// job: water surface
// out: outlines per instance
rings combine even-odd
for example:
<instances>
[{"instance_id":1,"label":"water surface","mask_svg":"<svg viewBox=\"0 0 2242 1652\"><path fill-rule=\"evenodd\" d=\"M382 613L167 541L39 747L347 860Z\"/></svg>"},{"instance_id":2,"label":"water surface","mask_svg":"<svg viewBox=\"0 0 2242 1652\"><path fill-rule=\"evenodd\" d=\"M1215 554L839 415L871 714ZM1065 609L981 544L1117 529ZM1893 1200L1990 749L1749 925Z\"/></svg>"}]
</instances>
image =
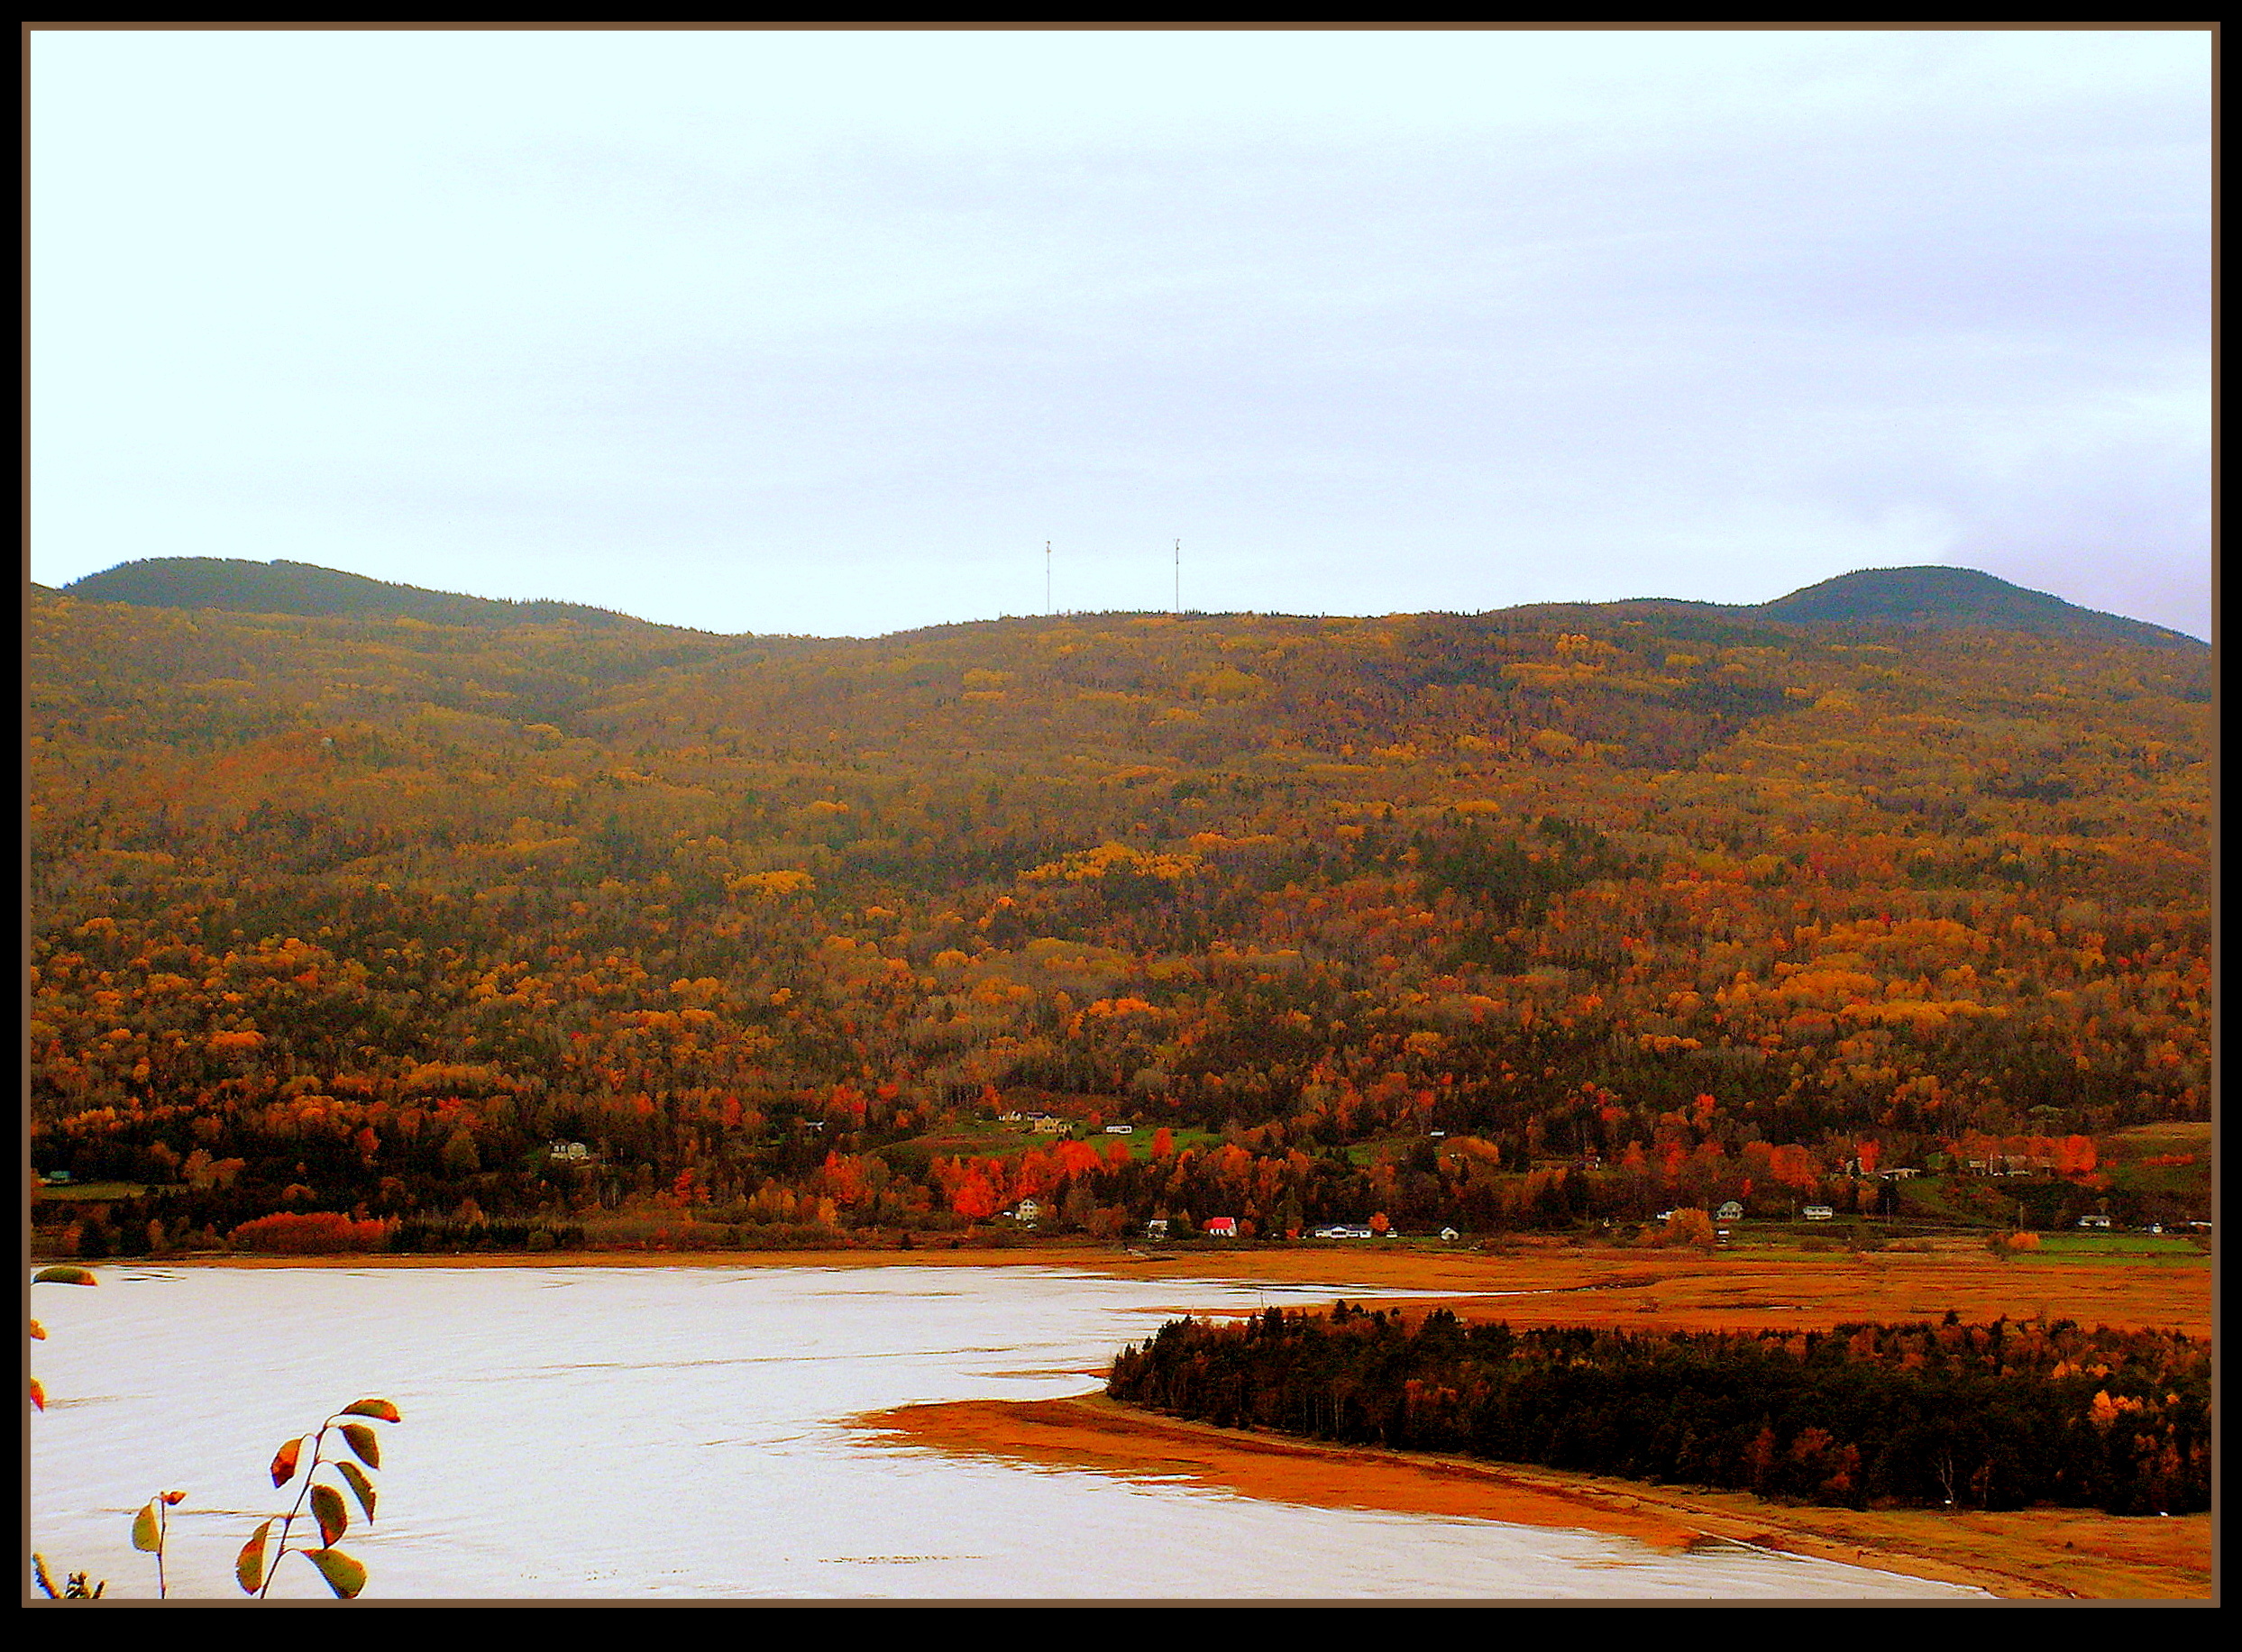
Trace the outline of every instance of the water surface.
<instances>
[{"instance_id":1,"label":"water surface","mask_svg":"<svg viewBox=\"0 0 2242 1652\"><path fill-rule=\"evenodd\" d=\"M1038 1399L1094 1392L1093 1371L1176 1312L1327 1303L1331 1289L1116 1279L1045 1268L546 1267L245 1269L105 1267L98 1289L39 1286L32 1305L50 1334L33 1361L51 1400L32 1421L32 1530L52 1571L88 1569L116 1594L153 1593L152 1561L129 1548L130 1513L160 1490L184 1489L168 1562L173 1594L237 1599L232 1559L257 1521L285 1508L265 1471L279 1442L365 1394L393 1399L405 1420L383 1428L378 1524L341 1541L371 1572L368 1598L1788 1599L1957 1597L1975 1591L1742 1547L1679 1555L1594 1533L1267 1502L1195 1486L958 1457L890 1442L849 1419L898 1404L965 1399ZM290 1558L273 1594L325 1596L308 1564Z\"/></svg>"}]
</instances>

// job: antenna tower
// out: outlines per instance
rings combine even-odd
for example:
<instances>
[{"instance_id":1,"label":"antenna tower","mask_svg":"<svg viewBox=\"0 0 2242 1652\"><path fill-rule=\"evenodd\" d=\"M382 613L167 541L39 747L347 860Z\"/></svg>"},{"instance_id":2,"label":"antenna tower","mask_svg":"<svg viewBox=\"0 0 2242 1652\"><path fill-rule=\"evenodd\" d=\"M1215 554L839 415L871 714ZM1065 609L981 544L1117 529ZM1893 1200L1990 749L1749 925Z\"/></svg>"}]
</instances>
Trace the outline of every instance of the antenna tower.
<instances>
[{"instance_id":1,"label":"antenna tower","mask_svg":"<svg viewBox=\"0 0 2242 1652\"><path fill-rule=\"evenodd\" d=\"M1047 541L1046 548L1047 566L1047 616L1050 616L1052 613L1051 560L1051 543Z\"/></svg>"}]
</instances>

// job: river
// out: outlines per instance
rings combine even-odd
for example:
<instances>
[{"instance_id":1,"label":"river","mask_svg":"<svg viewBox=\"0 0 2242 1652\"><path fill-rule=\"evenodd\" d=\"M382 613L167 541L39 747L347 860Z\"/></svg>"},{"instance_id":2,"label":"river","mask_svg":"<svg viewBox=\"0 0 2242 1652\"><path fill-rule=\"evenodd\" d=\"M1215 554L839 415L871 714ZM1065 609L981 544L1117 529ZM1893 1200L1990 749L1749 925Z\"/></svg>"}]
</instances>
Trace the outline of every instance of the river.
<instances>
[{"instance_id":1,"label":"river","mask_svg":"<svg viewBox=\"0 0 2242 1652\"><path fill-rule=\"evenodd\" d=\"M154 1593L153 1559L129 1547L130 1514L159 1491L181 1489L166 1560L173 1596L240 1599L230 1568L255 1523L286 1507L265 1470L280 1441L363 1395L390 1398L404 1419L380 1428L378 1521L340 1541L371 1573L365 1598L678 1600L979 1599L1735 1600L1972 1597L1978 1592L1739 1547L1679 1555L1594 1533L1271 1503L1195 1487L952 1456L894 1443L850 1422L858 1414L916 1401L1061 1396L1094 1391L1094 1369L1179 1312L1328 1303L1331 1289L1113 1279L1051 1267L235 1268L102 1267L98 1289L40 1285L31 1294L50 1337L33 1349L50 1407L32 1419L31 1529L52 1572L87 1569L118 1596ZM274 1596L325 1597L310 1565L291 1557L275 1578Z\"/></svg>"}]
</instances>

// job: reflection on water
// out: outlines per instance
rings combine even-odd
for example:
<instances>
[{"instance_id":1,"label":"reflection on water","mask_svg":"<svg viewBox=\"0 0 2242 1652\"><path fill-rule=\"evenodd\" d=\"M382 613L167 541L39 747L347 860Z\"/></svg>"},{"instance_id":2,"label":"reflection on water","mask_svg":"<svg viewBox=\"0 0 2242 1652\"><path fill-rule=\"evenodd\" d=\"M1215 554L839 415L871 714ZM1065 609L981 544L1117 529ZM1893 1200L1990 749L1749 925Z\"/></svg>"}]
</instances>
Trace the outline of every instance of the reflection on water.
<instances>
[{"instance_id":1,"label":"reflection on water","mask_svg":"<svg viewBox=\"0 0 2242 1652\"><path fill-rule=\"evenodd\" d=\"M1410 1599L1948 1597L1975 1592L1723 1544L1680 1556L1585 1532L1262 1502L1185 1483L1011 1465L882 1443L846 1419L899 1404L962 1399L1057 1397L1096 1388L1083 1373L1177 1312L1323 1303L1329 1290L1115 1280L1047 1269L581 1268L233 1270L104 1268L99 1290L40 1289L38 1367L54 1401L32 1424L32 1530L53 1571L88 1569L119 1594L152 1593L152 1563L129 1548L129 1515L159 1490L184 1488L169 1555L174 1594L237 1599L231 1561L254 1522L282 1509L263 1470L280 1441L364 1394L394 1399L406 1420L384 1429L379 1526L342 1541L371 1572L368 1598L1362 1598ZM325 1586L296 1559L273 1593L323 1598Z\"/></svg>"}]
</instances>

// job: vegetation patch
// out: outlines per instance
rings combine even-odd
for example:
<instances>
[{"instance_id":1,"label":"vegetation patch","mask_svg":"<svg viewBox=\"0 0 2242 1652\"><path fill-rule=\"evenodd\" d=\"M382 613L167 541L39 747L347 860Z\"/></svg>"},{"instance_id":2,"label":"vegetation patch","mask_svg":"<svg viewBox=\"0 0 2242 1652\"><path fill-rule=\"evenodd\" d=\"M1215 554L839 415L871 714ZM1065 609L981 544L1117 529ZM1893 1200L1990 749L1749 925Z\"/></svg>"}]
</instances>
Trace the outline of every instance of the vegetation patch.
<instances>
[{"instance_id":1,"label":"vegetation patch","mask_svg":"<svg viewBox=\"0 0 2242 1652\"><path fill-rule=\"evenodd\" d=\"M1272 1310L1233 1325L1181 1319L1117 1356L1108 1387L1115 1399L1225 1427L1263 1427L1320 1439L1443 1452L1652 1481L1673 1481L1839 1505L2015 1509L2040 1503L2098 1508L2113 1514L2187 1513L2210 1508L2210 1343L2175 1332L2086 1329L2068 1320L1841 1325L1830 1332L1630 1332L1585 1328L1514 1330L1506 1324L1467 1325L1442 1309L1419 1318L1350 1308L1342 1301L1327 1316Z\"/></svg>"},{"instance_id":2,"label":"vegetation patch","mask_svg":"<svg viewBox=\"0 0 2242 1652\"><path fill-rule=\"evenodd\" d=\"M952 1235L1035 1201L1037 1236L1228 1230L1257 1240L1382 1218L1401 1234L1619 1233L1734 1203L1748 1223L1925 1223L2055 1236L2091 1212L2130 1228L2210 1214L2210 651L1976 585L1973 628L1921 627L1850 605L1751 616L1651 603L1342 623L1277 616L1052 616L859 640L723 637L380 587L298 566L193 561L130 569L26 604L30 1147L46 1187L32 1209L42 1248L87 1257L197 1251L276 1213L442 1226L470 1206L506 1229L629 1233L632 1247L693 1228Z\"/></svg>"}]
</instances>

